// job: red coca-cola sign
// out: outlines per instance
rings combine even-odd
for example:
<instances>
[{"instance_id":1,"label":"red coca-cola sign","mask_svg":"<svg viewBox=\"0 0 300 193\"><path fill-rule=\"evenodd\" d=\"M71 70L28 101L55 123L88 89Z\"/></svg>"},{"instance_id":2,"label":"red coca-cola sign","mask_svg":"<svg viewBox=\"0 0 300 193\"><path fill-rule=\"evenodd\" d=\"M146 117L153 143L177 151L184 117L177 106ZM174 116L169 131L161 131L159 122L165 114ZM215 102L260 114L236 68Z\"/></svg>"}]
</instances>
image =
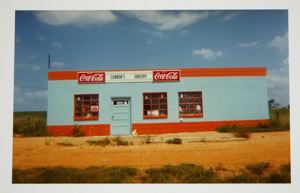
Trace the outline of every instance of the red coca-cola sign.
<instances>
[{"instance_id":1,"label":"red coca-cola sign","mask_svg":"<svg viewBox=\"0 0 300 193\"><path fill-rule=\"evenodd\" d=\"M153 82L171 81L179 81L180 79L180 71L178 70L171 71L167 70L169 71L153 71Z\"/></svg>"},{"instance_id":2,"label":"red coca-cola sign","mask_svg":"<svg viewBox=\"0 0 300 193\"><path fill-rule=\"evenodd\" d=\"M105 73L103 72L78 72L77 74L78 84L91 84L104 83L105 81Z\"/></svg>"}]
</instances>

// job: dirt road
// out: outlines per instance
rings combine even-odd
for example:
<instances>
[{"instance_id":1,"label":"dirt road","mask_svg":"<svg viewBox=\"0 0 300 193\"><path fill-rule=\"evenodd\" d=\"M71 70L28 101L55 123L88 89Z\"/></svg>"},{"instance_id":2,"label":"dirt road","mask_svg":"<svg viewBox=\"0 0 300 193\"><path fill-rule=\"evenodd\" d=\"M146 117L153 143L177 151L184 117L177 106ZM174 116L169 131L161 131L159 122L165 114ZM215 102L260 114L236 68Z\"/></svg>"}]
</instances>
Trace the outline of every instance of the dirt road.
<instances>
[{"instance_id":1,"label":"dirt road","mask_svg":"<svg viewBox=\"0 0 300 193\"><path fill-rule=\"evenodd\" d=\"M290 132L271 132L269 133L253 133L250 139L242 141L212 142L185 142L180 145L162 143L130 145L128 146L92 146L85 142L90 138L76 138L56 137L48 138L44 137L34 138L14 138L13 143L13 168L20 168L43 167L54 166L60 166L81 168L85 168L91 166L133 166L141 168L156 167L167 164L191 163L200 164L206 167L222 165L227 168L240 168L249 163L253 163L263 161L269 162L275 166L289 162L290 158ZM74 145L69 147L56 145L61 142L66 143L70 143ZM215 132L203 133L203 135L219 135Z\"/></svg>"}]
</instances>

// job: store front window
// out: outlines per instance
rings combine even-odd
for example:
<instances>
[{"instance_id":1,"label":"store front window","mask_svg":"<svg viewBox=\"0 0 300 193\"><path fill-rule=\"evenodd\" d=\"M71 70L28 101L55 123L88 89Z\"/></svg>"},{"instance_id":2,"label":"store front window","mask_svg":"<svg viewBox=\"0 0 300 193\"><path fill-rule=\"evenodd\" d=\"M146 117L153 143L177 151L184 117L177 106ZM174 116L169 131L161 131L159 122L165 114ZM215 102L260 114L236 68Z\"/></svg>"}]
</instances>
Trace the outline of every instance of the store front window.
<instances>
[{"instance_id":1,"label":"store front window","mask_svg":"<svg viewBox=\"0 0 300 193\"><path fill-rule=\"evenodd\" d=\"M99 116L99 98L98 94L81 94L79 95L74 95L74 119L75 121L88 120L98 120Z\"/></svg>"}]
</instances>

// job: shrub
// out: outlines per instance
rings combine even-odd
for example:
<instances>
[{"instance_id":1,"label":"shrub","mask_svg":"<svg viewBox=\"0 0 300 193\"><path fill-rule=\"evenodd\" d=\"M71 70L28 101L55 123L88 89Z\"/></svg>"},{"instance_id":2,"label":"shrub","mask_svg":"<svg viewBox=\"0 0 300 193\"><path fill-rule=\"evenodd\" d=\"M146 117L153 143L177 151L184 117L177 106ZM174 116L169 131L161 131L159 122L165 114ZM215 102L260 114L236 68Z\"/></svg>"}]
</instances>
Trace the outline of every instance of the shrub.
<instances>
[{"instance_id":1,"label":"shrub","mask_svg":"<svg viewBox=\"0 0 300 193\"><path fill-rule=\"evenodd\" d=\"M246 165L246 169L252 173L253 174L258 175L262 175L264 171L270 167L270 163L268 162L258 162L260 163L250 164Z\"/></svg>"},{"instance_id":2,"label":"shrub","mask_svg":"<svg viewBox=\"0 0 300 193\"><path fill-rule=\"evenodd\" d=\"M241 127L239 128L234 132L234 136L237 137L239 137L249 139L251 134L251 133L249 128L245 128Z\"/></svg>"},{"instance_id":3,"label":"shrub","mask_svg":"<svg viewBox=\"0 0 300 193\"><path fill-rule=\"evenodd\" d=\"M246 127L237 125L227 125L219 127L217 129L218 132L225 133L234 133L235 138L236 137L240 137L248 139L250 138L251 130L251 128L250 127Z\"/></svg>"},{"instance_id":4,"label":"shrub","mask_svg":"<svg viewBox=\"0 0 300 193\"><path fill-rule=\"evenodd\" d=\"M72 131L72 136L75 137L80 137L84 136L84 132L82 131L80 126L79 125L75 125Z\"/></svg>"},{"instance_id":5,"label":"shrub","mask_svg":"<svg viewBox=\"0 0 300 193\"><path fill-rule=\"evenodd\" d=\"M225 183L258 183L259 181L260 180L256 177L243 170L241 172L236 175L227 177L222 181Z\"/></svg>"},{"instance_id":6,"label":"shrub","mask_svg":"<svg viewBox=\"0 0 300 193\"><path fill-rule=\"evenodd\" d=\"M14 112L13 117L13 133L25 136L45 136L47 135L46 116L46 112Z\"/></svg>"},{"instance_id":7,"label":"shrub","mask_svg":"<svg viewBox=\"0 0 300 193\"><path fill-rule=\"evenodd\" d=\"M56 145L68 147L70 146L74 146L75 145L70 142L59 142L55 144L58 144Z\"/></svg>"},{"instance_id":8,"label":"shrub","mask_svg":"<svg viewBox=\"0 0 300 193\"><path fill-rule=\"evenodd\" d=\"M221 126L216 129L218 132L225 133L229 133L233 132L237 130L237 125L223 125L225 126Z\"/></svg>"},{"instance_id":9,"label":"shrub","mask_svg":"<svg viewBox=\"0 0 300 193\"><path fill-rule=\"evenodd\" d=\"M24 169L13 169L13 183L126 183L131 182L133 177L137 174L137 169L129 167L91 167L84 169L71 168L59 167L53 167L51 168L46 168Z\"/></svg>"},{"instance_id":10,"label":"shrub","mask_svg":"<svg viewBox=\"0 0 300 193\"><path fill-rule=\"evenodd\" d=\"M236 174L229 176L225 176L219 173L217 173L211 168L205 168L200 165L186 163L178 165L167 165L156 168L151 168L144 170L140 170L130 167L91 167L83 169L60 167L34 168L24 169L13 169L13 183L141 183L139 182L146 183L291 183L290 167L289 163L282 165L272 172L268 174L260 175L261 171L265 170L269 164L264 162L253 164L253 166L241 170ZM222 165L220 171L225 171ZM260 168L258 170L252 168Z\"/></svg>"},{"instance_id":11,"label":"shrub","mask_svg":"<svg viewBox=\"0 0 300 193\"><path fill-rule=\"evenodd\" d=\"M288 164L284 164L279 167L279 171L276 171L270 174L266 177L266 181L270 182L271 183L291 183L291 172L290 163L286 163Z\"/></svg>"},{"instance_id":12,"label":"shrub","mask_svg":"<svg viewBox=\"0 0 300 193\"><path fill-rule=\"evenodd\" d=\"M174 139L170 139L166 141L166 143L171 144L182 144L182 140L179 138L172 138Z\"/></svg>"},{"instance_id":13,"label":"shrub","mask_svg":"<svg viewBox=\"0 0 300 193\"><path fill-rule=\"evenodd\" d=\"M107 136L106 138L98 140L89 140L86 142L90 145L98 145L105 146L110 144L111 143L109 138Z\"/></svg>"},{"instance_id":14,"label":"shrub","mask_svg":"<svg viewBox=\"0 0 300 193\"><path fill-rule=\"evenodd\" d=\"M129 142L125 140L120 137L114 137L113 139L112 137L112 142L113 140L114 144L118 145L127 146L129 145Z\"/></svg>"},{"instance_id":15,"label":"shrub","mask_svg":"<svg viewBox=\"0 0 300 193\"><path fill-rule=\"evenodd\" d=\"M147 136L146 139L145 143L148 144L152 143L152 137L151 136Z\"/></svg>"},{"instance_id":16,"label":"shrub","mask_svg":"<svg viewBox=\"0 0 300 193\"><path fill-rule=\"evenodd\" d=\"M214 183L220 182L220 179L215 172L211 169L205 169L204 167L195 165L196 164L182 164L175 166L167 165L160 168L151 168L146 170L145 172L145 176L143 176L142 181L145 183L209 183L216 182Z\"/></svg>"}]
</instances>

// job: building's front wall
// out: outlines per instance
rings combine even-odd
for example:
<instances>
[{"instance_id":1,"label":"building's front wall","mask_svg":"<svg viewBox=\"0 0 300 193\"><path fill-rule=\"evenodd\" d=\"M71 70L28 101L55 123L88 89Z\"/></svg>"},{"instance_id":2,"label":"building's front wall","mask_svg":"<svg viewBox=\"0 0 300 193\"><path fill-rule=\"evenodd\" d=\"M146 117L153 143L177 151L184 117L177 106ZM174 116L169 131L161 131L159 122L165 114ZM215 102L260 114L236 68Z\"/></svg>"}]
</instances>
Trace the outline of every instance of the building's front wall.
<instances>
[{"instance_id":1,"label":"building's front wall","mask_svg":"<svg viewBox=\"0 0 300 193\"><path fill-rule=\"evenodd\" d=\"M112 114L111 109L111 98L116 97L129 97L131 101L131 118L132 128L136 130L138 134L147 134L177 132L199 131L204 130L212 130L223 124L241 123L242 124L256 124L259 122L264 122L269 119L269 115L267 101L266 76L227 76L225 77L182 77L179 82L174 82L154 83L150 82L146 83L114 83L92 84L78 84L76 80L49 80L48 85L48 108L47 121L49 134L56 135L68 135L74 125L82 125L82 127L88 135L109 135ZM75 94L99 94L99 119L96 121L74 121L74 103L73 99ZM143 93L147 92L167 92L168 106L168 114L167 118L157 119L143 119ZM201 91L203 99L203 117L195 118L186 118L180 119L178 109L178 93L184 91Z\"/></svg>"}]
</instances>

